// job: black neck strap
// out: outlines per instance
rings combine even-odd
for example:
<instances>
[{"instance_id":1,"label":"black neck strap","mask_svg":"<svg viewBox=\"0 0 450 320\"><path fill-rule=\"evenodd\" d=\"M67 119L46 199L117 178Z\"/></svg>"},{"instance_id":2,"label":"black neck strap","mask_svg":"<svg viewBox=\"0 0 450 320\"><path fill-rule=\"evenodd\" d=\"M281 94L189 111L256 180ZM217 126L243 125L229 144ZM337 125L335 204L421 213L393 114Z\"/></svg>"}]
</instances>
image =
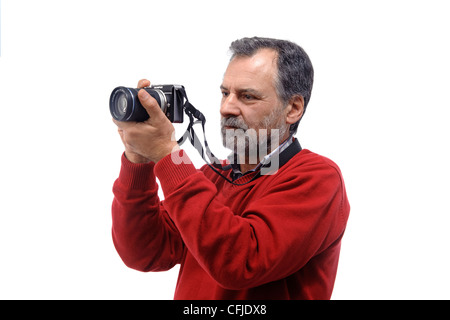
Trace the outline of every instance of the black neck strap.
<instances>
[{"instance_id":1,"label":"black neck strap","mask_svg":"<svg viewBox=\"0 0 450 320\"><path fill-rule=\"evenodd\" d=\"M262 170L267 171L271 165L271 161L268 164L262 165L258 172L250 180L245 183L240 184L234 182L219 171L226 171L231 169L231 165L222 166L221 161L212 153L206 140L205 127L206 119L202 113L189 103L185 90L182 88L180 90L185 99L184 110L190 121L185 133L177 142L180 146L188 139L193 146L211 169L231 184L239 186L248 184L262 175ZM278 155L273 155L273 157L278 156L278 160L279 162L275 169L277 170L289 161L295 155L303 149L296 138L290 145ZM203 132L205 149L203 146L195 132L193 126L198 123L201 123ZM268 172L264 174L270 174L270 170ZM209 161L205 158L208 157Z\"/></svg>"},{"instance_id":2,"label":"black neck strap","mask_svg":"<svg viewBox=\"0 0 450 320\"><path fill-rule=\"evenodd\" d=\"M287 148L280 153L272 155L271 161L266 164L262 165L259 170L248 182L240 184L234 182L226 178L227 181L235 185L244 185L250 183L258 178L263 175L268 175L273 174L280 168L284 165L293 157L302 150L302 148L298 140L296 138ZM273 164L272 159L278 156L278 163ZM274 164L274 168L270 167ZM293 139L290 136L289 139ZM225 169L231 169L231 165L230 168Z\"/></svg>"}]
</instances>

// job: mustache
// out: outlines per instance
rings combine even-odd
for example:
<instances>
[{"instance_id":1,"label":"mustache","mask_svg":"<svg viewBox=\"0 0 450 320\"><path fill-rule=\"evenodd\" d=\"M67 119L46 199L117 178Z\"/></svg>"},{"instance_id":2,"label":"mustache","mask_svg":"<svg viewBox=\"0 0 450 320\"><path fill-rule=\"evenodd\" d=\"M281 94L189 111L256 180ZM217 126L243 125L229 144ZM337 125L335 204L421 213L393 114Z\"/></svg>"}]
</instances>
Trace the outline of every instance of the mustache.
<instances>
[{"instance_id":1,"label":"mustache","mask_svg":"<svg viewBox=\"0 0 450 320\"><path fill-rule=\"evenodd\" d=\"M225 127L233 127L237 129L249 130L249 127L242 118L236 117L228 117L226 118L222 118L221 121L221 129L225 131Z\"/></svg>"}]
</instances>

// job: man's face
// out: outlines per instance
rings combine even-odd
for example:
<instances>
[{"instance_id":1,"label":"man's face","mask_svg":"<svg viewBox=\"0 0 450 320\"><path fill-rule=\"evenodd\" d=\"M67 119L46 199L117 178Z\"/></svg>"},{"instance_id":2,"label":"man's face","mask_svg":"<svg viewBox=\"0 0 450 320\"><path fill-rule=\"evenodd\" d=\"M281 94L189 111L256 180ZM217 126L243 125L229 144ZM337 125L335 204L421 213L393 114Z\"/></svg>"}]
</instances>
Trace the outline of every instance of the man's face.
<instances>
[{"instance_id":1,"label":"man's face","mask_svg":"<svg viewBox=\"0 0 450 320\"><path fill-rule=\"evenodd\" d=\"M289 126L286 122L286 114L285 109L278 97L275 85L275 78L277 74L277 54L274 50L268 49L261 49L251 57L235 57L229 64L224 76L223 82L221 86L222 94L221 109L220 107L223 141L224 145L228 147L235 144L235 139L231 133L238 128L241 133L251 131L257 135L259 145L266 143L268 144L268 149L276 148L280 142L287 138ZM270 141L276 132L279 137L279 141ZM248 141L245 149L248 151Z\"/></svg>"}]
</instances>

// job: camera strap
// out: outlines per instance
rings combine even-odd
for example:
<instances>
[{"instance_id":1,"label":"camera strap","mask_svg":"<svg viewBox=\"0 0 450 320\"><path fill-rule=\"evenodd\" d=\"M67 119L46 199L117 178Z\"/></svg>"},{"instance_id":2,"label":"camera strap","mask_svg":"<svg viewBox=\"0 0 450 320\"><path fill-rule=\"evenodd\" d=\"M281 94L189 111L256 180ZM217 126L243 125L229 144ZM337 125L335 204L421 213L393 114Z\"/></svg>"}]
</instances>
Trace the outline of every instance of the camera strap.
<instances>
[{"instance_id":1,"label":"camera strap","mask_svg":"<svg viewBox=\"0 0 450 320\"><path fill-rule=\"evenodd\" d=\"M190 122L183 136L178 140L178 144L181 146L188 138L190 142L207 164L213 171L224 179L231 184L240 186L249 183L257 178L261 175L259 171L251 180L246 183L240 184L234 182L226 176L219 171L226 171L231 169L231 165L227 165L223 166L221 162L211 151L208 144L206 139L205 128L206 119L203 114L194 107L187 101L184 108L185 114L189 116ZM193 127L196 123L201 123L203 132L205 149L203 147ZM206 157L206 155L209 159L209 162ZM193 119L197 119L196 121Z\"/></svg>"},{"instance_id":2,"label":"camera strap","mask_svg":"<svg viewBox=\"0 0 450 320\"><path fill-rule=\"evenodd\" d=\"M261 176L261 169L248 181L242 184L236 183L221 173L219 170L226 171L231 169L231 165L227 165L223 166L221 162L211 151L206 139L205 127L206 119L204 115L189 102L184 88L178 89L185 99L184 108L185 113L189 118L189 124L184 135L176 142L181 146L188 138L190 142L211 169L225 180L234 185L239 186L245 185L255 180ZM286 163L296 154L302 150L302 149L297 139L296 139L288 148L279 154L279 167L283 166ZM193 126L199 122L202 126L205 147L204 149L201 142L194 130ZM206 155L210 160L206 159ZM267 166L266 164L261 167Z\"/></svg>"},{"instance_id":3,"label":"camera strap","mask_svg":"<svg viewBox=\"0 0 450 320\"><path fill-rule=\"evenodd\" d=\"M186 93L184 88L178 89L184 97L185 101L183 108L185 113L189 118L189 124L184 134L177 142L180 146L187 140L191 141L190 142L200 155L211 168L217 173L223 177L231 182L231 181L220 173L217 169L222 170L227 170L231 168L229 165L223 166L221 162L211 151L206 138L205 127L206 119L204 115L198 110L188 101ZM204 148L194 129L194 125L199 123L202 125L202 129L204 138Z\"/></svg>"}]
</instances>

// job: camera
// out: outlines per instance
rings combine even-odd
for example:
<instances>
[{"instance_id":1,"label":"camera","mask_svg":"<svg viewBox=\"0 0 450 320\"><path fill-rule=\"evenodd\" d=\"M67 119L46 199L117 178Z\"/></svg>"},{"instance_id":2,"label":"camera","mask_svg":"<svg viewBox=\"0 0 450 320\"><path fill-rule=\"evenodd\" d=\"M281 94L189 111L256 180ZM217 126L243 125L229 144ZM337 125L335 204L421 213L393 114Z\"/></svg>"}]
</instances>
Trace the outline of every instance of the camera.
<instances>
[{"instance_id":1,"label":"camera","mask_svg":"<svg viewBox=\"0 0 450 320\"><path fill-rule=\"evenodd\" d=\"M140 102L138 96L139 88L131 88L120 86L113 90L110 97L110 112L114 119L120 121L132 121L141 122L146 120L150 117L147 112ZM172 123L183 123L183 111L185 95L184 87L180 85L153 85L150 87L141 88L148 92L158 103L161 109Z\"/></svg>"}]
</instances>

